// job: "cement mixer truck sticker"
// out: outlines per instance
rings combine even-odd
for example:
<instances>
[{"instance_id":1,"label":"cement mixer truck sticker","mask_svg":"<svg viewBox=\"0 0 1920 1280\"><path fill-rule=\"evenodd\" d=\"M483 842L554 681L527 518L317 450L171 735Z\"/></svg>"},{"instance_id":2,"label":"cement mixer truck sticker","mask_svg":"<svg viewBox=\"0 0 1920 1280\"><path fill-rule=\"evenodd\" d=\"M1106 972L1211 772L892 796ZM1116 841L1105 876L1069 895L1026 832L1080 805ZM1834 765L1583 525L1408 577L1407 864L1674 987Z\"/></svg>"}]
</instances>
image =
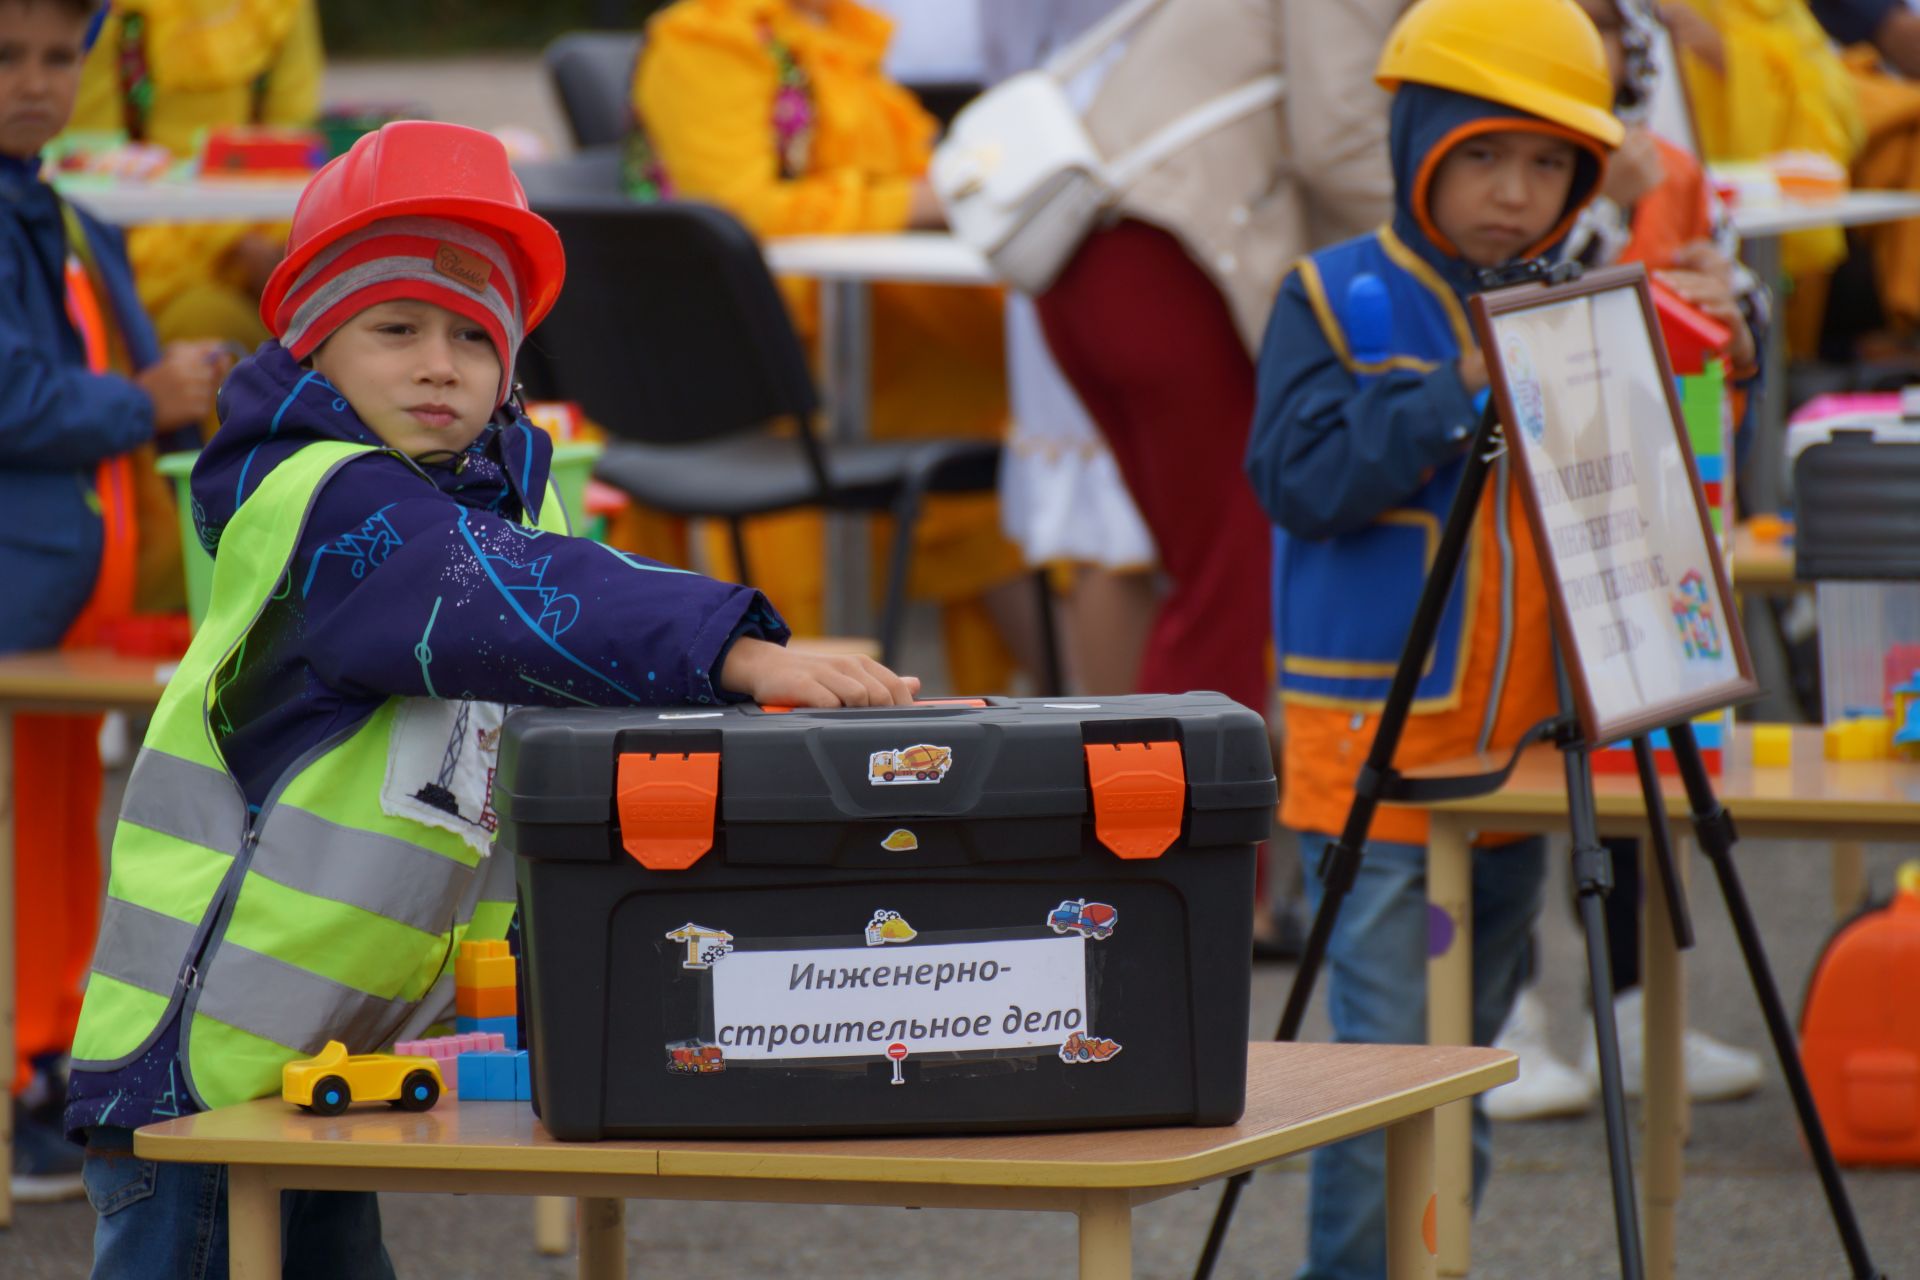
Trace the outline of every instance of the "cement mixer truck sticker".
<instances>
[{"instance_id":1,"label":"cement mixer truck sticker","mask_svg":"<svg viewBox=\"0 0 1920 1280\"><path fill-rule=\"evenodd\" d=\"M903 943L912 941L918 934L899 912L885 909L875 911L864 931L865 943L869 948L889 943Z\"/></svg>"},{"instance_id":2,"label":"cement mixer truck sticker","mask_svg":"<svg viewBox=\"0 0 1920 1280\"><path fill-rule=\"evenodd\" d=\"M733 951L734 936L726 931L710 928L691 921L664 935L668 941L684 944L685 952L681 962L681 969L701 971L710 969L715 962Z\"/></svg>"},{"instance_id":3,"label":"cement mixer truck sticker","mask_svg":"<svg viewBox=\"0 0 1920 1280\"><path fill-rule=\"evenodd\" d=\"M953 763L952 747L930 744L917 744L902 749L877 751L870 755L869 780L873 786L935 784L943 780Z\"/></svg>"},{"instance_id":4,"label":"cement mixer truck sticker","mask_svg":"<svg viewBox=\"0 0 1920 1280\"><path fill-rule=\"evenodd\" d=\"M1112 934L1117 924L1117 910L1108 904L1080 899L1070 899L1063 901L1048 914L1047 925L1055 934L1062 935L1070 932L1096 940L1103 940Z\"/></svg>"}]
</instances>

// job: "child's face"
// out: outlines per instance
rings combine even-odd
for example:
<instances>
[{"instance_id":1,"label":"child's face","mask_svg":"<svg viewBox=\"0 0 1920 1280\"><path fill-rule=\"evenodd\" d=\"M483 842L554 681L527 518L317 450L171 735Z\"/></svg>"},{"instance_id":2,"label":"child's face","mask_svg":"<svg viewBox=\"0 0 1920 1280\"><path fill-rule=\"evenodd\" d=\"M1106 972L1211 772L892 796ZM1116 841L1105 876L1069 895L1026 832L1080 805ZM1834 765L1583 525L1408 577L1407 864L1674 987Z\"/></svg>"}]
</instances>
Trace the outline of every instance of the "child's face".
<instances>
[{"instance_id":1,"label":"child's face","mask_svg":"<svg viewBox=\"0 0 1920 1280\"><path fill-rule=\"evenodd\" d=\"M1470 263L1483 267L1499 266L1524 252L1547 235L1562 216L1574 180L1577 156L1575 145L1559 137L1520 129L1477 134L1456 145L1442 158L1431 184L1428 199L1431 221Z\"/></svg>"},{"instance_id":2,"label":"child's face","mask_svg":"<svg viewBox=\"0 0 1920 1280\"><path fill-rule=\"evenodd\" d=\"M370 306L334 331L312 355L309 363L341 393L364 423L388 445L409 456L463 450L479 436L492 414L501 372L499 358L486 331L465 316L425 301L397 300Z\"/></svg>"},{"instance_id":3,"label":"child's face","mask_svg":"<svg viewBox=\"0 0 1920 1280\"><path fill-rule=\"evenodd\" d=\"M23 159L34 156L67 125L78 91L87 18L73 16L64 6L34 0L0 0L0 154Z\"/></svg>"}]
</instances>

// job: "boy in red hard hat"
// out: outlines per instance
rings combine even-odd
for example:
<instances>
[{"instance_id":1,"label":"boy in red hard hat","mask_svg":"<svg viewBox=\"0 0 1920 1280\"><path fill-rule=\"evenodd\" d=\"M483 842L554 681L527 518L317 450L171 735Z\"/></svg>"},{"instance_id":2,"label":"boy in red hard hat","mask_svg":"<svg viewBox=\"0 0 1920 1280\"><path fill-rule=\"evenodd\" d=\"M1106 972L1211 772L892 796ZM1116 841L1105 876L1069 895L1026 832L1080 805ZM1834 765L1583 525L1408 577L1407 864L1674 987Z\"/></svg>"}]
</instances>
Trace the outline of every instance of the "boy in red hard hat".
<instances>
[{"instance_id":1,"label":"boy in red hard hat","mask_svg":"<svg viewBox=\"0 0 1920 1280\"><path fill-rule=\"evenodd\" d=\"M278 339L238 366L218 396L222 424L192 475L196 523L217 564L207 616L160 706L128 784L101 931L76 1039L66 1129L87 1142L86 1180L97 1207L96 1276L224 1275L224 1200L216 1167L141 1162L130 1154L131 1130L150 1120L276 1093L283 1065L337 1039L361 1053L415 1033L451 1008L446 962L460 940L504 937L514 904L511 859L490 857L489 782L504 704L665 705L741 699L820 706L906 703L919 685L867 659L788 653L786 627L760 594L571 538L547 476L551 445L510 402L515 351L559 295L565 260L556 232L531 211L496 139L461 126L403 121L363 139L313 179L294 216L289 253L264 292L261 315ZM371 1193L288 1193L288 1275L391 1275Z\"/></svg>"}]
</instances>

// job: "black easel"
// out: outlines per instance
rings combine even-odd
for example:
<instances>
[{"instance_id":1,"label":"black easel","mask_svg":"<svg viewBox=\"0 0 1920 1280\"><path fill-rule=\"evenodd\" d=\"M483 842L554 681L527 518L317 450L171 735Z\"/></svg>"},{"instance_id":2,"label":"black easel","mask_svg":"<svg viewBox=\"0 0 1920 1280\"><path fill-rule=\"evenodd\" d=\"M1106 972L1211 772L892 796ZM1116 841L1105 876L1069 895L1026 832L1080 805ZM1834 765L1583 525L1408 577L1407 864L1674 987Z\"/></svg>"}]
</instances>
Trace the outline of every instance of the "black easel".
<instances>
[{"instance_id":1,"label":"black easel","mask_svg":"<svg viewBox=\"0 0 1920 1280\"><path fill-rule=\"evenodd\" d=\"M1562 714L1528 730L1505 767L1491 774L1414 781L1395 773L1392 763L1453 582L1462 563L1490 467L1507 447L1490 401L1475 435L1425 584L1341 835L1323 854L1318 870L1324 890L1275 1037L1279 1042L1296 1039L1343 900L1353 886L1375 812L1382 801L1434 802L1491 793L1506 782L1526 745L1553 740L1564 755L1573 850L1572 868L1585 938L1622 1280L1638 1280L1644 1274L1602 899L1613 884L1611 857L1598 838L1589 752L1578 723L1564 666L1558 671ZM1784 1075L1855 1280L1885 1280L1869 1256L1808 1085L1791 1028L1731 856L1734 824L1715 796L1689 723L1666 728L1689 799L1697 840L1713 864ZM1678 947L1691 947L1692 933L1666 823L1666 810L1648 738L1638 737L1632 743L1652 837L1650 847L1669 902L1669 923ZM1243 1173L1228 1181L1194 1274L1196 1280L1210 1280L1241 1192L1252 1175ZM1532 263L1481 275L1483 289L1534 281L1560 284L1572 274Z\"/></svg>"}]
</instances>

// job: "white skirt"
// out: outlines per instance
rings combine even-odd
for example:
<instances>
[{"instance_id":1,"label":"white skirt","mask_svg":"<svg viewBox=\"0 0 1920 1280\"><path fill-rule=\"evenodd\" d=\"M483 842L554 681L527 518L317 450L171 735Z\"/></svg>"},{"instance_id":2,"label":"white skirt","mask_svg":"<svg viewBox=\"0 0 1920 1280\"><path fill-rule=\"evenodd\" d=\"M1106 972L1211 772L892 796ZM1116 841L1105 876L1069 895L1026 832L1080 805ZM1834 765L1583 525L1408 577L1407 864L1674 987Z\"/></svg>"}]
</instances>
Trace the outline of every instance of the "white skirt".
<instances>
[{"instance_id":1,"label":"white skirt","mask_svg":"<svg viewBox=\"0 0 1920 1280\"><path fill-rule=\"evenodd\" d=\"M1125 484L1112 453L1049 352L1033 302L1023 294L1008 293L1005 324L1011 417L1000 477L1001 526L1033 566L1066 560L1118 569L1145 569L1158 560L1152 537Z\"/></svg>"}]
</instances>

